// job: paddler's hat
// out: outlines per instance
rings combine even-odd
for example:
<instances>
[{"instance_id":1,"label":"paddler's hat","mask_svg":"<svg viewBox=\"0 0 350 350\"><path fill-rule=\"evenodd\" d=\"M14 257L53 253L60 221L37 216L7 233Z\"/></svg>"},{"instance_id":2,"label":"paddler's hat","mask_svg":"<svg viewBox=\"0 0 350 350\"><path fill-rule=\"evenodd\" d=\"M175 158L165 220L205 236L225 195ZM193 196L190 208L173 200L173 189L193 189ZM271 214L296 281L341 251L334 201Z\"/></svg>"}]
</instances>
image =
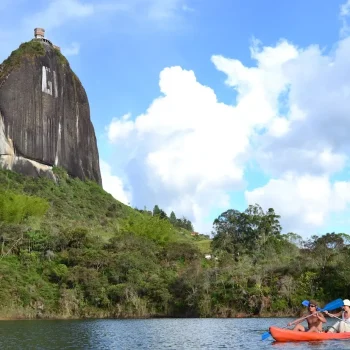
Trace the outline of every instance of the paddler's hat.
<instances>
[{"instance_id":1,"label":"paddler's hat","mask_svg":"<svg viewBox=\"0 0 350 350\"><path fill-rule=\"evenodd\" d=\"M350 306L350 300L348 299L344 299L343 302L344 306Z\"/></svg>"}]
</instances>

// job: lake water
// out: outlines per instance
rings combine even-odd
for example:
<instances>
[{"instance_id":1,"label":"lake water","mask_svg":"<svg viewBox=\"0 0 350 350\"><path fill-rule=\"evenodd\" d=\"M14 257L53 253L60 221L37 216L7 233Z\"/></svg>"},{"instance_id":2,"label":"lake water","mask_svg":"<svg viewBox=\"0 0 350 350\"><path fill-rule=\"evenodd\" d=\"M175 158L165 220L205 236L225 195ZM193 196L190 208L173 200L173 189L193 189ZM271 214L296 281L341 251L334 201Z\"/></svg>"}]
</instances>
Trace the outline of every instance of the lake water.
<instances>
[{"instance_id":1,"label":"lake water","mask_svg":"<svg viewBox=\"0 0 350 350\"><path fill-rule=\"evenodd\" d=\"M286 326L290 319L285 318L273 319L268 319L163 319L141 320L85 320L63 321L51 320L11 321L0 321L0 350L11 349L33 349L37 350L50 349L137 349L241 349L301 350L303 349L326 350L350 349L350 341L337 341L286 343L275 343L271 337L261 342L261 335L268 330L269 325L276 325L282 327ZM333 323L329 320L327 325Z\"/></svg>"}]
</instances>

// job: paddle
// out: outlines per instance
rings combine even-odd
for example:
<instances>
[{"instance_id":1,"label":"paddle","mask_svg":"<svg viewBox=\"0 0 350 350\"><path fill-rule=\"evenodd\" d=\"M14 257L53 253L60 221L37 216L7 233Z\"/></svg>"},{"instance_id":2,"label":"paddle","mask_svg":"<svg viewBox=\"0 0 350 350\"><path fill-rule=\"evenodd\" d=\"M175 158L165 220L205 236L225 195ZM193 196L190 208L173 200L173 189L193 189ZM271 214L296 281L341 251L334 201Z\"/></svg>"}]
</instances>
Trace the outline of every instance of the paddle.
<instances>
[{"instance_id":1,"label":"paddle","mask_svg":"<svg viewBox=\"0 0 350 350\"><path fill-rule=\"evenodd\" d=\"M331 302L324 306L325 307L319 310L320 312L325 311L333 310L343 306L343 300L339 298ZM270 331L268 331L261 335L261 340L265 340L266 339L271 335ZM312 316L312 314L310 314L300 319L300 321ZM282 329L289 327L288 326L281 328Z\"/></svg>"},{"instance_id":2,"label":"paddle","mask_svg":"<svg viewBox=\"0 0 350 350\"><path fill-rule=\"evenodd\" d=\"M304 300L302 303L302 305L308 307L309 305L309 301L308 300ZM319 311L320 311L320 308L317 306L316 310Z\"/></svg>"},{"instance_id":3,"label":"paddle","mask_svg":"<svg viewBox=\"0 0 350 350\"><path fill-rule=\"evenodd\" d=\"M339 308L343 306L343 302L342 299L338 299L334 301L325 306L323 309L321 309L318 307L315 309L318 311L324 311L333 310L337 308ZM301 304L307 307L309 306L309 302L308 300L304 300ZM333 302L336 307L333 307Z\"/></svg>"},{"instance_id":4,"label":"paddle","mask_svg":"<svg viewBox=\"0 0 350 350\"><path fill-rule=\"evenodd\" d=\"M341 321L345 321L344 320L334 315L330 316L332 314L328 314L329 317L335 318Z\"/></svg>"}]
</instances>

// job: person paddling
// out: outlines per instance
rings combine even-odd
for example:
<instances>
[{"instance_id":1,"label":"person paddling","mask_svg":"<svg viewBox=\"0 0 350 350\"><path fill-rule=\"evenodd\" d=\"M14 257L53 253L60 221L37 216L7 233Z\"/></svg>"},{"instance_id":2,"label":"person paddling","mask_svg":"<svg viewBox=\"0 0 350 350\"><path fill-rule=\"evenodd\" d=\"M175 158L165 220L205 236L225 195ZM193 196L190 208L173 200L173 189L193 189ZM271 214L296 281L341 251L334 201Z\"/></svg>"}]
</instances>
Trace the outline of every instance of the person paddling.
<instances>
[{"instance_id":1,"label":"person paddling","mask_svg":"<svg viewBox=\"0 0 350 350\"><path fill-rule=\"evenodd\" d=\"M308 309L309 315L306 319L305 316L304 316L292 322L288 323L288 326L295 324L297 325L293 328L293 331L312 332L322 332L322 324L327 322L324 316L321 312L317 312L317 304L314 300L310 300L309 302ZM306 328L300 323L305 320L306 320L308 325L308 328Z\"/></svg>"},{"instance_id":2,"label":"person paddling","mask_svg":"<svg viewBox=\"0 0 350 350\"><path fill-rule=\"evenodd\" d=\"M350 300L348 299L344 299L343 302L344 304L343 309L344 310L337 313L331 314L327 311L325 311L326 314L331 317L336 317L341 316L342 319L334 324L328 331L328 333L332 333L337 332L339 333L344 332L350 332Z\"/></svg>"}]
</instances>

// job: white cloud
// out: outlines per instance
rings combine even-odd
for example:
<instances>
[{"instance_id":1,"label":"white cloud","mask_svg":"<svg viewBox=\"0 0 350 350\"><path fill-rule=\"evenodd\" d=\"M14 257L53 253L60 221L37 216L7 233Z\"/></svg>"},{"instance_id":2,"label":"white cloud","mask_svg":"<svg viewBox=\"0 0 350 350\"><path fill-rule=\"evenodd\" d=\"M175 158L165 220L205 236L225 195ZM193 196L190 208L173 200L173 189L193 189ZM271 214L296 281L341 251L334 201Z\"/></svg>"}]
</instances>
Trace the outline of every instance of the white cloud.
<instances>
[{"instance_id":1,"label":"white cloud","mask_svg":"<svg viewBox=\"0 0 350 350\"><path fill-rule=\"evenodd\" d=\"M341 17L348 16L349 16L350 12L350 0L347 0L347 2L341 5L340 8L340 15Z\"/></svg>"},{"instance_id":2,"label":"white cloud","mask_svg":"<svg viewBox=\"0 0 350 350\"><path fill-rule=\"evenodd\" d=\"M287 100L288 104L287 120L283 122L282 134L273 132L275 127L271 122L269 131L258 136L254 140L257 158L263 170L275 178L264 186L254 190L246 192L246 197L249 202L257 202L266 207L271 206L278 210L282 215L286 230L310 231L323 226L331 213L346 213L348 209L349 197L349 182L332 182L332 176L336 173L343 171L348 161L348 153L350 149L350 142L347 131L350 127L350 107L348 102L350 94L350 75L347 68L348 56L350 52L350 38L346 37L338 42L333 52L327 54L314 45L299 51L297 57L283 65L282 73L288 82L289 90Z\"/></svg>"},{"instance_id":3,"label":"white cloud","mask_svg":"<svg viewBox=\"0 0 350 350\"><path fill-rule=\"evenodd\" d=\"M160 20L165 20L170 18L174 16L181 7L181 4L185 4L183 0L150 0L149 3L148 11L148 15L151 19Z\"/></svg>"},{"instance_id":4,"label":"white cloud","mask_svg":"<svg viewBox=\"0 0 350 350\"><path fill-rule=\"evenodd\" d=\"M189 5L184 4L183 6L182 4L182 10L185 12L195 12L195 9L191 7L187 6Z\"/></svg>"},{"instance_id":5,"label":"white cloud","mask_svg":"<svg viewBox=\"0 0 350 350\"><path fill-rule=\"evenodd\" d=\"M214 54L212 61L217 69L226 74L226 84L237 92L236 105L231 106L219 102L214 91L198 82L194 73L178 67L165 68L161 73L159 83L161 95L153 101L145 113L133 118L129 115L113 120L108 129L109 137L123 156L126 173L133 189L135 204L160 205L164 208L189 216L199 228L208 228L203 223L209 212L218 207L227 210L230 201L229 192L242 189L247 160L256 159L263 172L273 177L266 185L251 191L245 191L248 203L257 202L266 208L271 206L282 215L285 230L297 229L302 232L319 228L325 224L331 213L340 213L347 209L350 198L348 182L333 182L331 176L342 171L347 164L350 141L348 134L350 127L350 72L348 68L348 58L350 54L350 38L344 38L338 42L333 51L328 54L315 45L301 49L283 39L274 46L265 47L254 39L251 48L251 57L257 62L255 67L247 67L237 60Z\"/></svg>"},{"instance_id":6,"label":"white cloud","mask_svg":"<svg viewBox=\"0 0 350 350\"><path fill-rule=\"evenodd\" d=\"M132 120L129 115L112 121L108 128L109 139L115 143L120 155L124 155L126 164L132 160L132 166L126 166L132 188L142 181L144 188L142 194L133 192L136 205L153 205L144 201L151 199L165 208L171 209L181 215L185 214L194 220L197 228L204 229L202 222L213 208L227 209L229 202L227 191L242 188L245 158L250 150L250 139L255 129L265 125L277 117L278 105L275 101L287 82L280 72L282 64L289 58L294 58L298 52L284 41L278 47L259 50L255 46L253 55L259 64L257 68L245 68L239 61L227 59L221 56L213 56L212 60L217 68L228 75L227 83L238 90L238 103L236 107L220 103L212 89L199 83L196 79L194 72L185 70L180 67L167 67L161 72L159 84L162 95L154 100L146 112ZM141 177L134 174L146 174ZM273 61L274 65L269 64L269 60Z\"/></svg>"},{"instance_id":7,"label":"white cloud","mask_svg":"<svg viewBox=\"0 0 350 350\"><path fill-rule=\"evenodd\" d=\"M340 8L340 19L342 23L342 25L340 31L340 36L342 37L346 37L349 33L349 29L348 18L350 14L350 0L347 0L347 2L341 5Z\"/></svg>"},{"instance_id":8,"label":"white cloud","mask_svg":"<svg viewBox=\"0 0 350 350\"><path fill-rule=\"evenodd\" d=\"M336 182L332 184L329 180L327 176L314 176L308 175L298 176L291 174L287 174L279 179L272 179L264 186L245 193L246 200L250 204L258 203L265 208L273 207L278 209L278 213L282 216L281 221L288 231L293 231L301 234L308 235L313 234L314 228L321 228L325 223L330 213L345 210L350 202L350 182Z\"/></svg>"},{"instance_id":9,"label":"white cloud","mask_svg":"<svg viewBox=\"0 0 350 350\"><path fill-rule=\"evenodd\" d=\"M62 49L62 53L66 56L71 56L78 55L80 51L80 44L76 42L73 42L69 47L65 47Z\"/></svg>"},{"instance_id":10,"label":"white cloud","mask_svg":"<svg viewBox=\"0 0 350 350\"><path fill-rule=\"evenodd\" d=\"M298 57L284 65L283 73L289 82L288 104L290 108L287 114L288 125L282 137L276 138L273 134L261 136L256 142L259 146L258 156L261 166L275 176L286 171L292 171L302 174L306 171L315 175L330 174L338 172L345 166L350 145L347 131L350 127L350 121L348 117L350 110L348 101L350 96L350 74L347 68L348 55L350 54L350 38L346 38L338 42L335 50L329 55L323 53L318 47L314 46L301 50Z\"/></svg>"},{"instance_id":11,"label":"white cloud","mask_svg":"<svg viewBox=\"0 0 350 350\"><path fill-rule=\"evenodd\" d=\"M4 27L2 31L0 26L0 40L3 36L2 44L0 48L0 61L11 53L11 51L17 48L21 42L32 40L34 33L34 28L39 27L45 28L48 39L55 37L53 36L54 30L59 28L68 23L72 23L74 20L92 17L96 10L93 4L77 0L50 0L42 4L46 5L38 11L36 6L33 6L34 11L32 13L28 12L24 18L15 19L20 23L9 31ZM71 45L61 50L68 55L75 55L79 53L79 44L75 43L71 43ZM20 12L20 6L18 6L18 12ZM60 43L54 43L60 46Z\"/></svg>"},{"instance_id":12,"label":"white cloud","mask_svg":"<svg viewBox=\"0 0 350 350\"><path fill-rule=\"evenodd\" d=\"M107 129L108 134L108 138L110 142L114 143L120 140L121 139L126 139L129 135L134 129L134 122L129 120L131 116L130 114L126 114L119 119L118 118L114 118L106 129Z\"/></svg>"},{"instance_id":13,"label":"white cloud","mask_svg":"<svg viewBox=\"0 0 350 350\"><path fill-rule=\"evenodd\" d=\"M194 12L193 8L189 6L186 0L132 0L108 1L98 4L95 7L96 11L114 11L126 13L129 17L144 21L145 19L155 23L171 24L170 21L176 20L180 19L182 14L185 12Z\"/></svg>"},{"instance_id":14,"label":"white cloud","mask_svg":"<svg viewBox=\"0 0 350 350\"><path fill-rule=\"evenodd\" d=\"M123 0L119 1L108 1L95 5L95 11L122 12L131 18L143 21L150 21L154 23L170 25L171 21L180 19L182 14L185 12L192 12L195 10L189 6L185 0Z\"/></svg>"},{"instance_id":15,"label":"white cloud","mask_svg":"<svg viewBox=\"0 0 350 350\"><path fill-rule=\"evenodd\" d=\"M173 19L180 16L182 12L194 12L193 8L189 6L188 2L185 0L136 0L139 4L143 3L146 4L146 11L148 18L153 20L160 21L166 21L170 19Z\"/></svg>"},{"instance_id":16,"label":"white cloud","mask_svg":"<svg viewBox=\"0 0 350 350\"><path fill-rule=\"evenodd\" d=\"M237 105L236 107L238 111L245 119L248 125L260 126L264 126L275 117L278 117L278 110L279 104L278 100L279 96L289 83L289 79L283 73L283 64L294 59L298 56L298 52L296 48L284 40L280 42L274 47L261 47L255 39L251 48L251 57L257 61L257 67L245 67L240 61L219 56L213 56L212 60L218 70L224 72L227 76L226 84L232 87L238 92Z\"/></svg>"},{"instance_id":17,"label":"white cloud","mask_svg":"<svg viewBox=\"0 0 350 350\"><path fill-rule=\"evenodd\" d=\"M302 143L296 139L294 144L289 144L286 139L280 138L270 142L267 150L263 148L263 152L257 151L259 163L263 170L273 176L278 176L287 171L292 171L300 175L304 174L306 172L315 175L329 174L330 175L338 172L342 170L346 164L347 158L345 155L335 153L327 146L322 147L316 143L318 139L310 138L309 143L309 148L306 144L304 148ZM268 135L272 135L271 131ZM313 141L315 145L311 145ZM301 134L300 138L304 136Z\"/></svg>"},{"instance_id":18,"label":"white cloud","mask_svg":"<svg viewBox=\"0 0 350 350\"><path fill-rule=\"evenodd\" d=\"M104 190L109 193L115 198L121 202L127 205L131 202L132 197L130 192L126 188L121 178L114 175L112 175L112 171L111 166L106 162L100 159L100 166L103 186Z\"/></svg>"},{"instance_id":19,"label":"white cloud","mask_svg":"<svg viewBox=\"0 0 350 350\"><path fill-rule=\"evenodd\" d=\"M137 169L132 172L146 174L143 179L135 178L131 185L142 181L154 195L145 194L142 198L137 198L139 194L134 192L135 199L141 201L135 205L152 204L143 202L150 198L158 197L158 204L177 210L177 214L186 214L195 219L204 218L208 210L217 203L228 205L227 195L222 191L222 187L232 187L237 186L242 182L243 173L239 156L245 152L249 143L248 136L249 130L244 124L240 123L239 117L233 107L219 103L213 90L198 83L193 72L184 70L179 67L165 68L160 75L160 88L163 94L153 102L145 114L138 116L133 122L127 118L116 119L111 122L108 131L110 139L116 143L121 155L133 152L137 162ZM123 140L128 136L128 144Z\"/></svg>"},{"instance_id":20,"label":"white cloud","mask_svg":"<svg viewBox=\"0 0 350 350\"><path fill-rule=\"evenodd\" d=\"M37 27L41 27L45 29L48 38L54 40L58 36L60 42L55 42L56 45L62 46L68 55L77 55L80 49L76 43L70 43L70 36L79 23L89 20L97 30L110 20L115 21L123 22L123 30L129 30L133 32L137 26L144 32L146 28L149 30L157 30L174 29L178 30L183 26L181 13L187 12L191 9L184 0L106 0L102 1L92 0L48 0L45 2L35 2L29 9L22 7L26 5L24 0L0 0L0 10L4 11L3 16L6 16L6 11L9 6L16 7L17 17L14 19L17 24L9 30L6 24L0 26L0 62L4 59L23 42L33 39L33 29ZM58 32L65 24L67 36L62 31ZM25 11L25 16L20 17L23 10ZM149 27L140 24L149 23ZM125 28L125 23L129 23L126 29ZM66 36L67 42L64 41Z\"/></svg>"},{"instance_id":21,"label":"white cloud","mask_svg":"<svg viewBox=\"0 0 350 350\"><path fill-rule=\"evenodd\" d=\"M84 3L77 0L53 0L48 2L48 6L43 10L35 14L24 20L25 27L34 28L39 26L44 28L47 30L53 29L59 27L68 21L75 19L88 17L94 14L94 5L90 3Z\"/></svg>"},{"instance_id":22,"label":"white cloud","mask_svg":"<svg viewBox=\"0 0 350 350\"><path fill-rule=\"evenodd\" d=\"M277 137L281 137L286 134L289 130L289 123L288 119L281 117L275 117L270 124L269 129L269 134L272 136Z\"/></svg>"}]
</instances>

